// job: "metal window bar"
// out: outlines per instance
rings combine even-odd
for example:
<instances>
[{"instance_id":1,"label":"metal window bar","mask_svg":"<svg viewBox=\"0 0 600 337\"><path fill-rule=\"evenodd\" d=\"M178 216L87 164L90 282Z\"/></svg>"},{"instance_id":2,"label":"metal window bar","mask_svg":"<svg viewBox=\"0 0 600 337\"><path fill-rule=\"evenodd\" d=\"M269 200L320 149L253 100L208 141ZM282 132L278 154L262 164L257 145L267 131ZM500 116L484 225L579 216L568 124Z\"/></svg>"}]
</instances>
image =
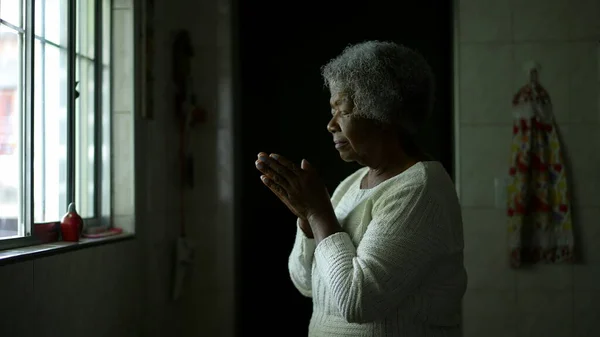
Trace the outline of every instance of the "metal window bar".
<instances>
[{"instance_id":1,"label":"metal window bar","mask_svg":"<svg viewBox=\"0 0 600 337\"><path fill-rule=\"evenodd\" d=\"M34 194L33 190L34 182L34 162L33 158L34 150L34 120L33 116L34 106L34 91L35 87L33 82L35 71L35 47L34 43L35 22L34 18L35 8L35 0L26 0L26 20L25 25L26 29L25 34L25 66L23 79L24 87L24 108L23 120L24 128L24 144L22 153L24 166L22 181L23 183L23 205L22 210L23 214L23 223L25 230L25 235L32 237L34 216Z\"/></svg>"},{"instance_id":2,"label":"metal window bar","mask_svg":"<svg viewBox=\"0 0 600 337\"><path fill-rule=\"evenodd\" d=\"M46 39L44 36L34 35L35 39L39 41L44 44L50 45L54 47L58 48L62 50L68 51L68 47L66 47L53 41ZM96 61L94 60L95 59L80 53L76 53L76 57L84 59L92 62Z\"/></svg>"},{"instance_id":3,"label":"metal window bar","mask_svg":"<svg viewBox=\"0 0 600 337\"><path fill-rule=\"evenodd\" d=\"M76 36L77 0L68 0L68 6L67 53L67 117L67 161L67 179L66 188L67 204L75 201L75 186L76 172L75 140L76 134L75 113L76 109L75 100L75 91L76 71L75 67L76 61Z\"/></svg>"},{"instance_id":4,"label":"metal window bar","mask_svg":"<svg viewBox=\"0 0 600 337\"><path fill-rule=\"evenodd\" d=\"M14 25L7 21L0 18L0 24L8 27L22 34L25 33L25 29L22 28Z\"/></svg>"},{"instance_id":5,"label":"metal window bar","mask_svg":"<svg viewBox=\"0 0 600 337\"><path fill-rule=\"evenodd\" d=\"M42 143L41 160L42 164L40 166L43 168L41 174L41 182L38 182L42 187L41 195L43 196L41 206L45 213L46 207L46 169L45 171L46 164L47 148L45 139L46 127L45 129L46 121L46 92L45 88L46 78L46 43L42 42L40 45L41 77L40 82L41 80L43 90L41 90L41 123L42 127L40 128ZM41 36L45 37L46 35L45 25L46 21L45 15L46 9L46 1L40 1L41 5ZM31 78L32 85L35 85L35 78ZM31 109L32 119L35 112L36 111ZM33 108L35 110L35 100ZM35 46L35 40L34 42L34 48ZM33 218L34 222L35 218ZM34 213L35 215L35 208Z\"/></svg>"},{"instance_id":6,"label":"metal window bar","mask_svg":"<svg viewBox=\"0 0 600 337\"><path fill-rule=\"evenodd\" d=\"M94 101L94 164L95 168L94 173L94 206L93 213L95 218L100 219L102 207L102 164L102 120L103 76L102 46L103 44L103 5L102 0L95 0L94 36Z\"/></svg>"},{"instance_id":7,"label":"metal window bar","mask_svg":"<svg viewBox=\"0 0 600 337\"><path fill-rule=\"evenodd\" d=\"M106 8L103 1L102 23L100 26L104 28L105 23L109 26L106 33L103 28L101 35L102 39L101 51L105 48L110 48L109 58L105 61L104 54L101 54L99 65L102 76L102 85L107 84L107 92L104 92L109 98L107 102L102 101L106 106L102 105L102 115L106 120L105 125L101 119L102 131L101 143L99 143L99 157L104 163L103 149L106 148L108 152L106 160L108 163L102 166L101 173L99 179L102 185L98 189L101 198L100 205L100 212L101 225L108 228L112 226L111 216L112 212L112 158L111 156L113 147L111 134L113 134L112 115L112 101L113 97L112 92L113 84L112 57L114 50L112 46L113 26L113 15L112 11L113 5L113 0L108 0ZM108 77L104 78L105 72L104 73L105 62L108 62L107 67ZM108 22L104 21L104 15L109 15ZM103 45L108 40L108 46Z\"/></svg>"}]
</instances>

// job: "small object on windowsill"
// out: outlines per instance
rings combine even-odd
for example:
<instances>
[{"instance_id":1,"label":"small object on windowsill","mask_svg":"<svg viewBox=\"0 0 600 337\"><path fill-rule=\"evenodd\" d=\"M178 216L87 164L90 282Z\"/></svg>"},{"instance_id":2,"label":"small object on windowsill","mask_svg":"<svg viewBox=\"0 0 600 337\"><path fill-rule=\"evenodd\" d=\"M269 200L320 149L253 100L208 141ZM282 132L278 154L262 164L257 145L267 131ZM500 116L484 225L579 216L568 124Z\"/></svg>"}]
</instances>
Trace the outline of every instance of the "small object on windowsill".
<instances>
[{"instance_id":1,"label":"small object on windowsill","mask_svg":"<svg viewBox=\"0 0 600 337\"><path fill-rule=\"evenodd\" d=\"M38 238L42 243L48 243L57 242L59 238L60 228L60 222L56 221L53 222L35 223L33 231L34 236Z\"/></svg>"},{"instance_id":2,"label":"small object on windowsill","mask_svg":"<svg viewBox=\"0 0 600 337\"><path fill-rule=\"evenodd\" d=\"M113 228L103 228L99 230L90 229L83 233L83 237L92 239L99 238L122 234L123 230L120 228L111 227Z\"/></svg>"},{"instance_id":3,"label":"small object on windowsill","mask_svg":"<svg viewBox=\"0 0 600 337\"><path fill-rule=\"evenodd\" d=\"M69 242L78 242L82 233L83 227L83 220L77 212L75 207L75 203L69 203L68 212L64 216L61 222L60 229L61 227L62 240Z\"/></svg>"}]
</instances>

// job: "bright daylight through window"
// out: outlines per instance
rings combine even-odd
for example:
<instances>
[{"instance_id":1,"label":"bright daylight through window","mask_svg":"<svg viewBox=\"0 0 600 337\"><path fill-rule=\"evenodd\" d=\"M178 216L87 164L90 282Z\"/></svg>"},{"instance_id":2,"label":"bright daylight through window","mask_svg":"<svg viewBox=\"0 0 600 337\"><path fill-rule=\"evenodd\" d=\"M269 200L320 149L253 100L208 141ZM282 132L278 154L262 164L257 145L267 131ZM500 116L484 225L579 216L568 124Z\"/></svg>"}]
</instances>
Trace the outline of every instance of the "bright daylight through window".
<instances>
[{"instance_id":1,"label":"bright daylight through window","mask_svg":"<svg viewBox=\"0 0 600 337\"><path fill-rule=\"evenodd\" d=\"M110 212L110 184L105 183L110 177L110 72L111 0L0 0L0 250L10 242L17 246L33 242L36 224L59 221L66 212L69 202L75 202L78 212L86 220L86 226L106 226Z\"/></svg>"}]
</instances>

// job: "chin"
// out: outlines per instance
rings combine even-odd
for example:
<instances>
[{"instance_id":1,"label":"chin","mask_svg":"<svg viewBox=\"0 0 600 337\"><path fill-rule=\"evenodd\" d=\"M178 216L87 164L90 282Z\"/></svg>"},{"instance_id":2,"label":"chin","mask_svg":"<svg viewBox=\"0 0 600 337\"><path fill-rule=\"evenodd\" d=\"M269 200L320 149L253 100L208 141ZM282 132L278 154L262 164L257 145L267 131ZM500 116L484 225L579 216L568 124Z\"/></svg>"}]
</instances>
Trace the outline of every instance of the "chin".
<instances>
[{"instance_id":1,"label":"chin","mask_svg":"<svg viewBox=\"0 0 600 337\"><path fill-rule=\"evenodd\" d=\"M354 153L350 153L341 151L339 154L341 159L345 162L353 162L357 159Z\"/></svg>"}]
</instances>

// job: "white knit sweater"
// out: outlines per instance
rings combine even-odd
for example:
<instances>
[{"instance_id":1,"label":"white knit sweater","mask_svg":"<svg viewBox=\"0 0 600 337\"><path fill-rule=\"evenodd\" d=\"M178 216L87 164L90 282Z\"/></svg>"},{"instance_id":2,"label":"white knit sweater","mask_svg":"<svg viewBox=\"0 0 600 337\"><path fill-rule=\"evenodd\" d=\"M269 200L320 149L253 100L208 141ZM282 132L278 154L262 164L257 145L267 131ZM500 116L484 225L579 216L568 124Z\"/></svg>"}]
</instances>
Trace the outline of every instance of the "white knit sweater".
<instances>
[{"instance_id":1,"label":"white knit sweater","mask_svg":"<svg viewBox=\"0 0 600 337\"><path fill-rule=\"evenodd\" d=\"M299 228L289 260L290 277L299 292L313 300L313 312L309 327L309 337L357 336L417 337L426 336L460 336L460 323L461 301L466 288L467 278L463 263L463 236L460 206L453 183L439 162L422 162L371 189L360 189L360 183L369 168L360 169L341 182L331 198L336 215L344 231L327 237L316 247L314 239L308 239Z\"/></svg>"}]
</instances>

